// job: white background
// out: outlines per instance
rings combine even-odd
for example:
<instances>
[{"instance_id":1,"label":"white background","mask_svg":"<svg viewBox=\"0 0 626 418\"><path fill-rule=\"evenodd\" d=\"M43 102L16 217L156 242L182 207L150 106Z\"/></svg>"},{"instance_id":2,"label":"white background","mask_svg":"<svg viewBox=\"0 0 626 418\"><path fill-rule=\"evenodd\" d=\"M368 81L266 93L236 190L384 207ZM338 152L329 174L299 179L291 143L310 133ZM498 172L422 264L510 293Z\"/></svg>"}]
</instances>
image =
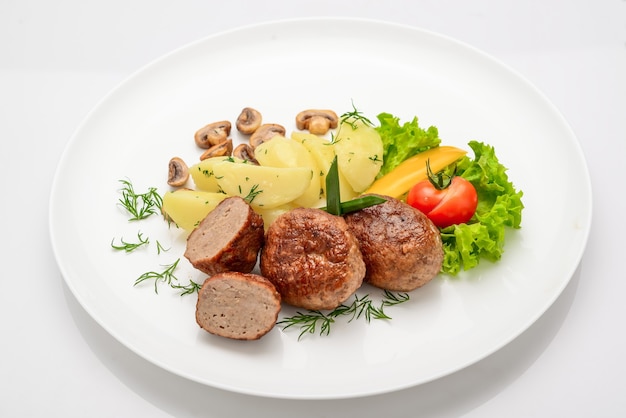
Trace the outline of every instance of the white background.
<instances>
[{"instance_id":1,"label":"white background","mask_svg":"<svg viewBox=\"0 0 626 418\"><path fill-rule=\"evenodd\" d=\"M0 416L129 417L353 416L424 417L617 417L626 416L626 331L626 281L621 266L624 250L626 200L622 182L626 143L626 0L440 1L146 1L6 1L0 2L0 168L5 176L0 216L2 222L0 316ZM395 393L351 400L316 401L276 400L234 394L199 385L160 369L127 350L91 319L67 289L54 259L48 235L48 203L52 178L63 149L79 123L106 93L141 67L169 51L206 36L248 24L286 18L317 16L365 17L412 25L456 38L495 56L530 80L559 108L574 130L585 153L592 178L594 219L586 253L568 287L546 314L516 340L483 361L435 382ZM545 216L559 217L546 201Z\"/></svg>"}]
</instances>

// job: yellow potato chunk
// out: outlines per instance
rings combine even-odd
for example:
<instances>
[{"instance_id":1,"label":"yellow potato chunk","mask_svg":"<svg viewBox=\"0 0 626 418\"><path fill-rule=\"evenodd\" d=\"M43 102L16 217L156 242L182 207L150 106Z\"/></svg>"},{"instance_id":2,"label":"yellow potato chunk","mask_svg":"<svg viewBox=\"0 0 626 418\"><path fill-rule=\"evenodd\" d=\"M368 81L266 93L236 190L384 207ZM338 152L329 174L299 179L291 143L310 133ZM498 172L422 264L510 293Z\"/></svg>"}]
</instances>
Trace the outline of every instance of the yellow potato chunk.
<instances>
[{"instance_id":1,"label":"yellow potato chunk","mask_svg":"<svg viewBox=\"0 0 626 418\"><path fill-rule=\"evenodd\" d=\"M180 190L166 192L163 197L162 210L175 223L181 228L187 231L192 231L206 215L216 207L221 201L227 197L225 194L200 191L185 189L178 189Z\"/></svg>"},{"instance_id":2,"label":"yellow potato chunk","mask_svg":"<svg viewBox=\"0 0 626 418\"><path fill-rule=\"evenodd\" d=\"M318 167L322 192L326 196L326 177L329 169L335 156L335 144L322 137L307 133L297 132L293 132L291 136L293 140L300 142L311 154L317 163ZM351 186L343 174L339 169L339 183L340 187L341 201L351 200L359 195Z\"/></svg>"},{"instance_id":3,"label":"yellow potato chunk","mask_svg":"<svg viewBox=\"0 0 626 418\"><path fill-rule=\"evenodd\" d=\"M275 136L274 138L261 144L255 150L255 157L260 165L270 167L289 168L302 167L310 169L313 174L318 173L319 169L316 161L310 153L300 142L280 136ZM305 207L314 207L319 205L322 194L320 180L319 176L313 175L305 192L300 196L294 200L294 204Z\"/></svg>"},{"instance_id":4,"label":"yellow potato chunk","mask_svg":"<svg viewBox=\"0 0 626 418\"><path fill-rule=\"evenodd\" d=\"M289 203L288 204L282 205L270 209L257 207L253 209L257 213L263 218L265 230L281 215L299 206Z\"/></svg>"},{"instance_id":5,"label":"yellow potato chunk","mask_svg":"<svg viewBox=\"0 0 626 418\"><path fill-rule=\"evenodd\" d=\"M239 196L245 199L253 208L257 207L269 209L292 202L303 194L309 187L313 174L311 168L299 167L287 168L269 167L245 163L236 163L224 161L214 165L213 170L220 189L230 196Z\"/></svg>"},{"instance_id":6,"label":"yellow potato chunk","mask_svg":"<svg viewBox=\"0 0 626 418\"><path fill-rule=\"evenodd\" d=\"M348 123L345 122L341 124L334 142L334 146L338 161L338 169L355 192L360 193L367 189L374 181L381 168L383 161L383 145L379 134L374 128L359 121L355 121Z\"/></svg>"},{"instance_id":7,"label":"yellow potato chunk","mask_svg":"<svg viewBox=\"0 0 626 418\"><path fill-rule=\"evenodd\" d=\"M190 167L189 171L196 187L196 189L209 192L220 192L218 183L213 172L213 166L217 163L229 160L233 160L238 162L242 161L232 157L224 156L216 157L208 158Z\"/></svg>"},{"instance_id":8,"label":"yellow potato chunk","mask_svg":"<svg viewBox=\"0 0 626 418\"><path fill-rule=\"evenodd\" d=\"M360 193L356 192L352 187L341 170L338 170L339 183L340 189L340 201L343 202L354 199L360 195Z\"/></svg>"}]
</instances>

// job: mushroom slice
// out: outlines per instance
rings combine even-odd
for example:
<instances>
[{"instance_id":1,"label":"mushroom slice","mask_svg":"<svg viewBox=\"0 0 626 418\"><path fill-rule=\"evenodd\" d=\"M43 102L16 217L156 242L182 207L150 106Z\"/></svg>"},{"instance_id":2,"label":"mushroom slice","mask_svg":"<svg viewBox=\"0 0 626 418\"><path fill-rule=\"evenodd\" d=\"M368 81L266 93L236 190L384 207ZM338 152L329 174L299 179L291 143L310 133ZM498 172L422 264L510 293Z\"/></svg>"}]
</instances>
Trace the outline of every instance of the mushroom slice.
<instances>
[{"instance_id":1,"label":"mushroom slice","mask_svg":"<svg viewBox=\"0 0 626 418\"><path fill-rule=\"evenodd\" d=\"M198 146L202 148L208 149L227 140L231 130L231 123L228 121L220 121L218 122L210 123L197 131L194 136L195 141Z\"/></svg>"},{"instance_id":2,"label":"mushroom slice","mask_svg":"<svg viewBox=\"0 0 626 418\"><path fill-rule=\"evenodd\" d=\"M236 121L236 128L242 133L247 135L255 132L261 125L262 121L262 117L260 112L253 108L247 107L241 111L239 116Z\"/></svg>"},{"instance_id":3,"label":"mushroom slice","mask_svg":"<svg viewBox=\"0 0 626 418\"><path fill-rule=\"evenodd\" d=\"M339 119L335 112L331 110L310 109L300 112L296 117L296 127L301 130L307 130L312 134L319 135L323 135L327 133L329 129L337 128Z\"/></svg>"},{"instance_id":4,"label":"mushroom slice","mask_svg":"<svg viewBox=\"0 0 626 418\"><path fill-rule=\"evenodd\" d=\"M213 157L228 156L232 154L233 146L232 139L228 139L213 146L208 149L200 156L200 160L204 160Z\"/></svg>"},{"instance_id":5,"label":"mushroom slice","mask_svg":"<svg viewBox=\"0 0 626 418\"><path fill-rule=\"evenodd\" d=\"M173 187L179 187L184 185L187 181L189 177L189 172L187 164L179 157L173 157L169 162L168 179L167 184Z\"/></svg>"},{"instance_id":6,"label":"mushroom slice","mask_svg":"<svg viewBox=\"0 0 626 418\"><path fill-rule=\"evenodd\" d=\"M286 133L286 129L282 125L276 124L263 124L250 136L250 144L254 150L254 148L278 135L284 136Z\"/></svg>"},{"instance_id":7,"label":"mushroom slice","mask_svg":"<svg viewBox=\"0 0 626 418\"><path fill-rule=\"evenodd\" d=\"M252 164L260 165L254 156L254 149L248 144L243 143L237 146L233 151L232 155L240 159L248 162Z\"/></svg>"}]
</instances>

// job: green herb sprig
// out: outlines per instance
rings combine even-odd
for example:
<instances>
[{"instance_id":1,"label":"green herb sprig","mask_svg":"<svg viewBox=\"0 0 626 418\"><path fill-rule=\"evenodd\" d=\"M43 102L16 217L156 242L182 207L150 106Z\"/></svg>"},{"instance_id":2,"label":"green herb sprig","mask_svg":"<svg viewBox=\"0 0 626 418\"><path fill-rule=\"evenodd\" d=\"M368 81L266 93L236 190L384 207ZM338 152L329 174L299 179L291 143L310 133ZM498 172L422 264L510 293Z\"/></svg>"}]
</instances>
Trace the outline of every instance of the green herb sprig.
<instances>
[{"instance_id":1,"label":"green herb sprig","mask_svg":"<svg viewBox=\"0 0 626 418\"><path fill-rule=\"evenodd\" d=\"M358 110L352 101L353 110L343 113L340 117L341 123L345 123L351 126L354 131L358 128L357 121L363 122L362 123L367 126L373 126L373 124L368 118L364 116L362 112Z\"/></svg>"},{"instance_id":2,"label":"green herb sprig","mask_svg":"<svg viewBox=\"0 0 626 418\"><path fill-rule=\"evenodd\" d=\"M125 186L121 190L122 196L118 202L131 216L130 221L142 220L153 214L160 213L162 205L162 198L155 187L150 187L146 193L137 193L129 179L117 180Z\"/></svg>"},{"instance_id":3,"label":"green herb sprig","mask_svg":"<svg viewBox=\"0 0 626 418\"><path fill-rule=\"evenodd\" d=\"M125 238L120 238L120 245L115 244L115 237L111 242L111 247L116 250L123 251L128 253L133 251L140 247L149 243L149 239L143 237L143 234L139 231L137 235L138 242L128 242L123 239Z\"/></svg>"},{"instance_id":4,"label":"green herb sprig","mask_svg":"<svg viewBox=\"0 0 626 418\"><path fill-rule=\"evenodd\" d=\"M244 198L244 199L247 203L251 204L257 196L263 192L263 189L259 190L259 184L254 184L256 185L253 185L248 193Z\"/></svg>"},{"instance_id":5,"label":"green herb sprig","mask_svg":"<svg viewBox=\"0 0 626 418\"><path fill-rule=\"evenodd\" d=\"M165 269L161 272L152 271L144 273L137 278L134 284L136 286L148 280L154 280L154 290L158 295L158 283L161 282L165 283L171 286L172 282L178 282L178 280L174 274L174 272L180 262L180 258L173 263L169 265L164 265Z\"/></svg>"},{"instance_id":6,"label":"green herb sprig","mask_svg":"<svg viewBox=\"0 0 626 418\"><path fill-rule=\"evenodd\" d=\"M179 257L175 262L169 265L164 265L165 269L160 272L151 271L144 273L135 280L134 287L148 280L154 280L154 290L158 295L158 288L159 282L169 285L172 289L181 290L181 296L194 293L200 289L201 285L191 280L189 284L185 285L181 285L178 279L174 274L175 271L180 261Z\"/></svg>"},{"instance_id":7,"label":"green herb sprig","mask_svg":"<svg viewBox=\"0 0 626 418\"><path fill-rule=\"evenodd\" d=\"M157 240L156 242L157 248L157 254L161 255L161 252L165 252L169 251L170 248L164 248L162 244Z\"/></svg>"},{"instance_id":8,"label":"green herb sprig","mask_svg":"<svg viewBox=\"0 0 626 418\"><path fill-rule=\"evenodd\" d=\"M301 331L298 337L298 341L306 334L314 334L318 332L322 336L329 335L332 325L338 317L346 316L349 317L348 322L361 318L365 319L368 323L373 319L392 319L385 312L383 308L393 306L408 301L410 297L407 293L395 293L385 290L383 295L383 299L379 306L375 306L371 298L367 295L360 297L354 294L354 301L349 305L342 304L330 312L325 313L319 310L310 310L307 312L296 311L296 315L284 318L276 323L282 325L284 330L297 325Z\"/></svg>"},{"instance_id":9,"label":"green herb sprig","mask_svg":"<svg viewBox=\"0 0 626 418\"><path fill-rule=\"evenodd\" d=\"M180 295L182 296L191 294L196 293L199 291L202 285L193 281L194 280L190 280L189 284L185 285L183 285L171 283L171 287L174 289L179 290L181 291Z\"/></svg>"}]
</instances>

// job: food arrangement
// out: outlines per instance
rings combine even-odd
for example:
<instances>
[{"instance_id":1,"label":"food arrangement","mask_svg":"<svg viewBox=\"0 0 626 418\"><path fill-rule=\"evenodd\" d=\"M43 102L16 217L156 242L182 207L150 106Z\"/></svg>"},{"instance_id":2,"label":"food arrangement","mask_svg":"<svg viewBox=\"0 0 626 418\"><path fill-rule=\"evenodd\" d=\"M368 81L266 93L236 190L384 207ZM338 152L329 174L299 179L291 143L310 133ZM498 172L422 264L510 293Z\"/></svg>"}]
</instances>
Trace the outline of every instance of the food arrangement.
<instances>
[{"instance_id":1,"label":"food arrangement","mask_svg":"<svg viewBox=\"0 0 626 418\"><path fill-rule=\"evenodd\" d=\"M152 189L146 194L135 193L130 182L124 182L124 203L131 196L152 214L156 205L168 221L181 228L188 235L185 256L193 267L208 275L204 283L177 284L172 272L176 265L168 266L169 273L141 276L136 284L153 277L166 282L186 294L198 292L196 319L199 325L210 333L234 339L259 339L273 328L282 302L309 311L277 322L287 327L298 325L303 333L314 333L319 320L322 333L328 333L330 323L340 314L389 319L383 308L409 300L408 293L428 283L440 273L452 275L476 267L482 258L497 262L504 250L505 229L521 227L522 192L515 189L491 147L473 140L469 144L475 158L468 157L467 150L442 145L436 128L421 129L416 120L401 125L398 118L386 113L378 114L378 127L354 108L339 117L333 111L312 109L299 112L294 119L297 130L288 135L283 125L263 123L261 112L244 107L234 126L250 140L233 147L230 121L208 123L193 135L200 152L200 161L190 166L176 156L169 161L168 184L173 188L160 196ZM364 282L384 290L384 298L379 308L368 298L355 295ZM111 244L114 248L128 251L134 245L122 241L122 245ZM353 305L344 305L354 295ZM147 241L138 234L139 243Z\"/></svg>"}]
</instances>

